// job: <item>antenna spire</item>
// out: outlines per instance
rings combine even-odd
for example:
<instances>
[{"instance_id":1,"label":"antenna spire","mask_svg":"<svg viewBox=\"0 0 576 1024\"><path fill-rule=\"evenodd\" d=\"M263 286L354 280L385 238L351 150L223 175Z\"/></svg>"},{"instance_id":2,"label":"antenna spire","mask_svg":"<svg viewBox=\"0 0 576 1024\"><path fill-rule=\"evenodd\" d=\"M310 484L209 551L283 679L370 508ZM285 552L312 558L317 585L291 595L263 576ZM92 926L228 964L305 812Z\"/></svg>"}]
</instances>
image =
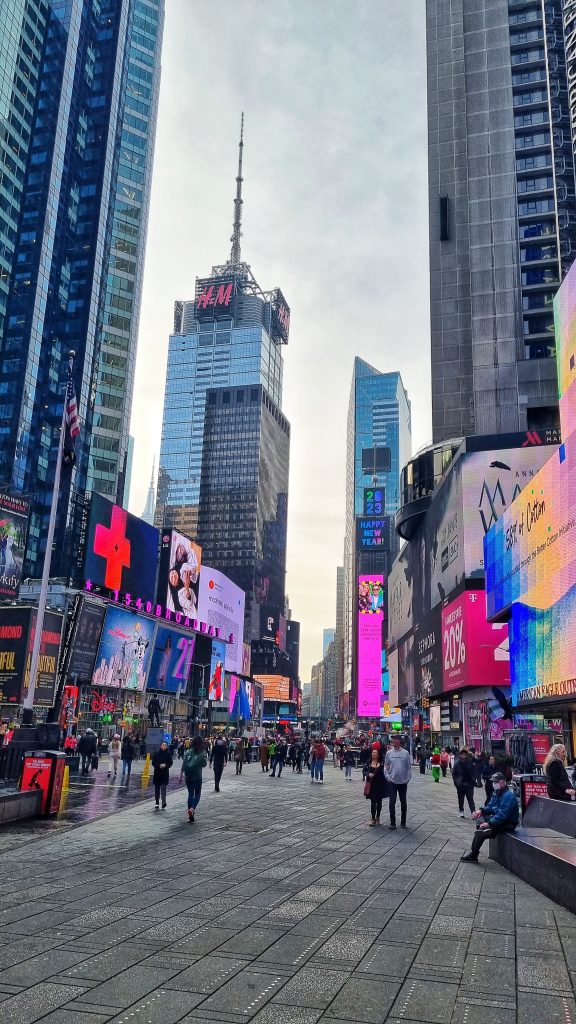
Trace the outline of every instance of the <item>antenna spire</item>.
<instances>
[{"instance_id":1,"label":"antenna spire","mask_svg":"<svg viewBox=\"0 0 576 1024\"><path fill-rule=\"evenodd\" d=\"M239 152L238 173L236 179L236 196L234 202L234 211L233 234L231 238L232 245L229 264L236 267L241 261L241 241L242 233L241 229L242 209L243 202L242 193L243 175L242 177L243 148L244 114L242 111L241 122L241 130L239 146Z\"/></svg>"}]
</instances>

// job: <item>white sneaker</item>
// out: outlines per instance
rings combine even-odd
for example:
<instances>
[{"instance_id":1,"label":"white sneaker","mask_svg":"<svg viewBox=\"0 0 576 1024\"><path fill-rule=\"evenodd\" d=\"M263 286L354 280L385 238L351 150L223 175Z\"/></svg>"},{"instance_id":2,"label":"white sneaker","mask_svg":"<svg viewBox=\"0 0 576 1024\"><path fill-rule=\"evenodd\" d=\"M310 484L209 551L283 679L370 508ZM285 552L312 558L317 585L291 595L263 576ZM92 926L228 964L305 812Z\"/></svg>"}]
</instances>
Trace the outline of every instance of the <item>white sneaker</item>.
<instances>
[{"instance_id":1,"label":"white sneaker","mask_svg":"<svg viewBox=\"0 0 576 1024\"><path fill-rule=\"evenodd\" d=\"M463 819L464 819L465 815L463 811L460 811L459 813L459 817Z\"/></svg>"}]
</instances>

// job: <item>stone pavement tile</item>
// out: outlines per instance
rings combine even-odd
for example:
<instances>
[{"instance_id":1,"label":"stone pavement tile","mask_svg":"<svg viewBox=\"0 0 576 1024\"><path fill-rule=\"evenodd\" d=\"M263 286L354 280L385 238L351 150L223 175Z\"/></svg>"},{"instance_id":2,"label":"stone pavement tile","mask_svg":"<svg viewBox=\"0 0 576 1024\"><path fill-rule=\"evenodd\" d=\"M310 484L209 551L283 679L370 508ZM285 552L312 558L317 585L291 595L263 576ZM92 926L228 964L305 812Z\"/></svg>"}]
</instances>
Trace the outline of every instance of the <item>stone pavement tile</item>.
<instances>
[{"instance_id":1,"label":"stone pavement tile","mask_svg":"<svg viewBox=\"0 0 576 1024\"><path fill-rule=\"evenodd\" d=\"M110 1020L111 1015L109 1011L104 1013L84 1012L75 1009L71 1010L65 1007L52 1011L46 1016L41 1018L43 1024L102 1024Z\"/></svg>"},{"instance_id":2,"label":"stone pavement tile","mask_svg":"<svg viewBox=\"0 0 576 1024\"><path fill-rule=\"evenodd\" d=\"M385 892L376 892L369 896L364 905L373 908L385 910L397 910L400 906L407 898L400 893L383 891Z\"/></svg>"},{"instance_id":3,"label":"stone pavement tile","mask_svg":"<svg viewBox=\"0 0 576 1024\"><path fill-rule=\"evenodd\" d=\"M487 957L474 954L470 954L466 959L462 981L462 987L472 993L488 993L501 996L514 998L516 989L516 975L514 961L503 957Z\"/></svg>"},{"instance_id":4,"label":"stone pavement tile","mask_svg":"<svg viewBox=\"0 0 576 1024\"><path fill-rule=\"evenodd\" d=\"M445 1024L450 1018L453 1011L458 991L457 985L443 982L435 982L409 978L404 984L393 1006L391 1016L397 1016L404 1019L426 1022L426 1024Z\"/></svg>"},{"instance_id":5,"label":"stone pavement tile","mask_svg":"<svg viewBox=\"0 0 576 1024\"><path fill-rule=\"evenodd\" d=\"M438 900L433 898L428 899L416 898L411 895L404 899L397 910L397 916L417 917L430 918L437 912L438 904Z\"/></svg>"},{"instance_id":6,"label":"stone pavement tile","mask_svg":"<svg viewBox=\"0 0 576 1024\"><path fill-rule=\"evenodd\" d=\"M296 1008L291 1006L284 1006L274 1003L267 1006L253 1018L252 1024L317 1024L322 1012L311 1009Z\"/></svg>"},{"instance_id":7,"label":"stone pavement tile","mask_svg":"<svg viewBox=\"0 0 576 1024\"><path fill-rule=\"evenodd\" d=\"M378 932L374 930L363 930L355 932L342 927L327 940L316 952L315 957L321 960L334 960L353 963L359 963L378 937Z\"/></svg>"},{"instance_id":8,"label":"stone pavement tile","mask_svg":"<svg viewBox=\"0 0 576 1024\"><path fill-rule=\"evenodd\" d=\"M385 910L378 908L363 906L348 919L348 925L355 927L365 927L380 930L386 925L394 913L393 909ZM400 910L395 913L399 914Z\"/></svg>"},{"instance_id":9,"label":"stone pavement tile","mask_svg":"<svg viewBox=\"0 0 576 1024\"><path fill-rule=\"evenodd\" d=\"M112 1018L110 1024L132 1024L135 1020L140 1021L144 1024L175 1024L191 1011L202 1001L203 997L199 994L169 989L159 988L141 1000L133 1004Z\"/></svg>"},{"instance_id":10,"label":"stone pavement tile","mask_svg":"<svg viewBox=\"0 0 576 1024\"><path fill-rule=\"evenodd\" d=\"M554 953L539 953L533 956L518 952L517 962L518 986L529 990L543 989L551 993L572 993L572 989L570 979L563 961Z\"/></svg>"},{"instance_id":11,"label":"stone pavement tile","mask_svg":"<svg viewBox=\"0 0 576 1024\"><path fill-rule=\"evenodd\" d=\"M272 998L285 979L281 976L273 973L268 974L252 971L247 968L221 987L202 1004L202 1011L207 1010L225 1013L230 1011L244 1015L248 1017L256 1013L267 1002Z\"/></svg>"},{"instance_id":12,"label":"stone pavement tile","mask_svg":"<svg viewBox=\"0 0 576 1024\"><path fill-rule=\"evenodd\" d=\"M193 964L171 979L170 984L170 989L201 993L208 995L217 990L227 980L246 967L246 961L227 957L207 956Z\"/></svg>"},{"instance_id":13,"label":"stone pavement tile","mask_svg":"<svg viewBox=\"0 0 576 1024\"><path fill-rule=\"evenodd\" d=\"M556 951L561 952L560 938L556 929L549 928L517 927L516 932L517 947L519 951L528 952L533 951L552 952Z\"/></svg>"},{"instance_id":14,"label":"stone pavement tile","mask_svg":"<svg viewBox=\"0 0 576 1024\"><path fill-rule=\"evenodd\" d=\"M282 923L295 924L317 909L318 904L311 901L301 901L294 899L277 907L260 919L263 924L269 922L272 924Z\"/></svg>"},{"instance_id":15,"label":"stone pavement tile","mask_svg":"<svg viewBox=\"0 0 576 1024\"><path fill-rule=\"evenodd\" d=\"M323 1010L330 1004L348 977L341 970L333 971L326 969L311 969L305 967L297 972L282 988L278 994L274 997L272 1005L279 1003L296 1007L314 1008Z\"/></svg>"},{"instance_id":16,"label":"stone pavement tile","mask_svg":"<svg viewBox=\"0 0 576 1024\"><path fill-rule=\"evenodd\" d=\"M319 912L313 913L299 922L290 930L290 934L297 935L306 935L312 937L326 937L337 929L350 922L350 918L344 915L324 914ZM323 906L319 909L323 911Z\"/></svg>"},{"instance_id":17,"label":"stone pavement tile","mask_svg":"<svg viewBox=\"0 0 576 1024\"><path fill-rule=\"evenodd\" d=\"M278 905L285 902L290 898L291 894L284 889L280 889L276 887L272 888L268 887L259 891L253 895L249 895L244 902L246 906L252 908L262 908L265 910L269 910Z\"/></svg>"},{"instance_id":18,"label":"stone pavement tile","mask_svg":"<svg viewBox=\"0 0 576 1024\"><path fill-rule=\"evenodd\" d=\"M236 934L220 945L218 952L237 955L248 959L256 957L267 949L284 934L284 930L261 926L249 928Z\"/></svg>"},{"instance_id":19,"label":"stone pavement tile","mask_svg":"<svg viewBox=\"0 0 576 1024\"><path fill-rule=\"evenodd\" d=\"M454 916L470 918L474 918L478 909L478 903L475 898L446 896L439 905L437 912L443 916Z\"/></svg>"},{"instance_id":20,"label":"stone pavement tile","mask_svg":"<svg viewBox=\"0 0 576 1024\"><path fill-rule=\"evenodd\" d=\"M79 986L61 985L48 982L34 986L7 999L0 1004L0 1024L31 1024L83 993L85 989Z\"/></svg>"},{"instance_id":21,"label":"stone pavement tile","mask_svg":"<svg viewBox=\"0 0 576 1024\"><path fill-rule=\"evenodd\" d=\"M248 927L261 919L266 915L266 911L262 908L251 908L244 905L241 905L233 909L218 915L218 921L220 926L234 928L238 931Z\"/></svg>"},{"instance_id":22,"label":"stone pavement tile","mask_svg":"<svg viewBox=\"0 0 576 1024\"><path fill-rule=\"evenodd\" d=\"M451 1020L447 1024L516 1024L516 1009L514 1003L501 1000L494 1000L490 997L480 998L458 997ZM538 1017L538 1024L544 1023ZM569 1022L563 1022L563 1024L569 1024Z\"/></svg>"},{"instance_id":23,"label":"stone pavement tile","mask_svg":"<svg viewBox=\"0 0 576 1024\"><path fill-rule=\"evenodd\" d=\"M518 996L518 1019L517 1024L576 1024L576 1002L572 996L549 994L530 993L519 991Z\"/></svg>"},{"instance_id":24,"label":"stone pavement tile","mask_svg":"<svg viewBox=\"0 0 576 1024\"><path fill-rule=\"evenodd\" d=\"M438 914L433 919L430 925L430 934L441 935L450 935L456 938L467 938L471 933L473 924L472 919L468 918L452 916L447 916Z\"/></svg>"},{"instance_id":25,"label":"stone pavement tile","mask_svg":"<svg viewBox=\"0 0 576 1024\"><path fill-rule=\"evenodd\" d=\"M201 956L211 952L221 946L237 934L235 929L222 928L212 925L205 925L194 929L190 936L171 943L164 952L174 951L177 955L189 953L196 956Z\"/></svg>"},{"instance_id":26,"label":"stone pavement tile","mask_svg":"<svg viewBox=\"0 0 576 1024\"><path fill-rule=\"evenodd\" d=\"M217 895L203 901L195 905L193 912L194 916L213 918L216 915L222 914L232 909L245 902L240 896Z\"/></svg>"},{"instance_id":27,"label":"stone pavement tile","mask_svg":"<svg viewBox=\"0 0 576 1024\"><path fill-rule=\"evenodd\" d=\"M380 937L380 941L389 941L393 943L406 943L410 945L419 945L426 934L428 930L430 922L426 919L410 919L403 917L398 917L394 916L388 923L383 930Z\"/></svg>"},{"instance_id":28,"label":"stone pavement tile","mask_svg":"<svg viewBox=\"0 0 576 1024\"><path fill-rule=\"evenodd\" d=\"M346 982L328 1008L325 1013L326 1019L335 1018L355 1022L367 1022L367 1024L382 1024L393 1004L401 984L400 980L394 979L379 979L369 976L359 978L354 978Z\"/></svg>"},{"instance_id":29,"label":"stone pavement tile","mask_svg":"<svg viewBox=\"0 0 576 1024\"><path fill-rule=\"evenodd\" d=\"M306 935L296 935L291 931L261 953L258 959L259 963L285 964L297 967L302 966L322 945L324 936L311 937Z\"/></svg>"},{"instance_id":30,"label":"stone pavement tile","mask_svg":"<svg viewBox=\"0 0 576 1024\"><path fill-rule=\"evenodd\" d=\"M516 921L518 925L535 929L542 928L554 928L556 923L553 911L546 905L540 904L537 899L533 901L523 898L516 898Z\"/></svg>"},{"instance_id":31,"label":"stone pavement tile","mask_svg":"<svg viewBox=\"0 0 576 1024\"><path fill-rule=\"evenodd\" d=\"M99 982L105 981L124 970L134 965L150 956L150 947L140 947L127 943L122 944L100 952L90 957L62 972L60 977L74 978Z\"/></svg>"},{"instance_id":32,"label":"stone pavement tile","mask_svg":"<svg viewBox=\"0 0 576 1024\"><path fill-rule=\"evenodd\" d=\"M364 894L350 893L345 893L341 891L326 901L323 905L323 912L327 913L330 912L349 914L354 912L366 902L366 897Z\"/></svg>"},{"instance_id":33,"label":"stone pavement tile","mask_svg":"<svg viewBox=\"0 0 576 1024\"><path fill-rule=\"evenodd\" d=\"M440 899L444 894L448 888L449 880L440 879L438 880L427 880L418 882L411 891L410 896L414 898L429 898Z\"/></svg>"},{"instance_id":34,"label":"stone pavement tile","mask_svg":"<svg viewBox=\"0 0 576 1024\"><path fill-rule=\"evenodd\" d=\"M27 988L45 980L86 958L86 953L75 953L54 949L33 956L0 972L0 986L11 985L16 985Z\"/></svg>"},{"instance_id":35,"label":"stone pavement tile","mask_svg":"<svg viewBox=\"0 0 576 1024\"><path fill-rule=\"evenodd\" d=\"M484 932L474 930L470 938L468 952L484 956L515 958L515 940L514 935L498 932Z\"/></svg>"},{"instance_id":36,"label":"stone pavement tile","mask_svg":"<svg viewBox=\"0 0 576 1024\"><path fill-rule=\"evenodd\" d=\"M0 970L4 969L20 962L31 956L40 953L53 947L54 943L53 937L49 936L45 936L41 938L35 938L29 937L25 939L20 939L0 947Z\"/></svg>"},{"instance_id":37,"label":"stone pavement tile","mask_svg":"<svg viewBox=\"0 0 576 1024\"><path fill-rule=\"evenodd\" d=\"M136 965L123 971L86 992L85 997L80 997L78 1001L100 1006L124 1009L129 1006L136 1000L141 998L164 984L179 971L173 969L147 968L141 965Z\"/></svg>"},{"instance_id":38,"label":"stone pavement tile","mask_svg":"<svg viewBox=\"0 0 576 1024\"><path fill-rule=\"evenodd\" d=\"M395 945L389 942L381 946L377 942L358 965L355 973L362 974L373 974L378 976L389 977L405 978L416 954L416 948L405 945Z\"/></svg>"},{"instance_id":39,"label":"stone pavement tile","mask_svg":"<svg viewBox=\"0 0 576 1024\"><path fill-rule=\"evenodd\" d=\"M435 935L431 935L424 939L416 955L415 966L444 966L456 969L463 968L466 956L466 940L449 938Z\"/></svg>"}]
</instances>

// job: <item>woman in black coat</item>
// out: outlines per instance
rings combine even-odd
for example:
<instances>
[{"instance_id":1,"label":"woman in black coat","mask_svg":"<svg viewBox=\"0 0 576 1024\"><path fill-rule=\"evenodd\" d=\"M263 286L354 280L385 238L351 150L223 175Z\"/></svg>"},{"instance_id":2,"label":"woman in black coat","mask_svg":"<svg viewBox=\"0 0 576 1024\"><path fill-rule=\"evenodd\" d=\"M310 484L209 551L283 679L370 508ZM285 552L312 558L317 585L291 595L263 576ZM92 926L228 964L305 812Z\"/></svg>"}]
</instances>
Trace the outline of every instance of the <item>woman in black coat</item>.
<instances>
[{"instance_id":1,"label":"woman in black coat","mask_svg":"<svg viewBox=\"0 0 576 1024\"><path fill-rule=\"evenodd\" d=\"M160 795L162 798L162 809L166 809L166 790L169 780L169 770L173 763L173 757L167 743L163 741L160 747L152 757L152 765L154 769L153 780L155 788L155 809L159 809Z\"/></svg>"},{"instance_id":2,"label":"woman in black coat","mask_svg":"<svg viewBox=\"0 0 576 1024\"><path fill-rule=\"evenodd\" d=\"M544 774L546 779L548 796L552 799L566 801L570 801L575 794L564 765L564 761L566 757L566 749L564 745L560 744L554 744L550 750L544 763Z\"/></svg>"},{"instance_id":3,"label":"woman in black coat","mask_svg":"<svg viewBox=\"0 0 576 1024\"><path fill-rule=\"evenodd\" d=\"M464 799L467 800L472 815L475 810L474 796L475 776L470 757L466 749L462 748L459 752L452 769L452 778L457 791L459 814L460 818L464 818Z\"/></svg>"},{"instance_id":4,"label":"woman in black coat","mask_svg":"<svg viewBox=\"0 0 576 1024\"><path fill-rule=\"evenodd\" d=\"M371 762L367 770L367 783L369 783L370 789L367 797L371 802L371 818L370 827L380 825L380 817L383 799L387 794L387 783L384 774L384 769L381 757L381 750L377 748L372 750L371 755Z\"/></svg>"}]
</instances>

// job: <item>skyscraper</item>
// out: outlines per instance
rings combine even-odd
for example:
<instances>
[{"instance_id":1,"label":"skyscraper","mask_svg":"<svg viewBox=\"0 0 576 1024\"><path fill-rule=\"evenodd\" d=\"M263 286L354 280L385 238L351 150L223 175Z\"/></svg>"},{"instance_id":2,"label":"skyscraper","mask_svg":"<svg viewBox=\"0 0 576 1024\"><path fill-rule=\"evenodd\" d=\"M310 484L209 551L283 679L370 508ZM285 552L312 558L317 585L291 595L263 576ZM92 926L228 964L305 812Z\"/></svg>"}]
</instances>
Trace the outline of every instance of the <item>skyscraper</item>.
<instances>
[{"instance_id":1,"label":"skyscraper","mask_svg":"<svg viewBox=\"0 0 576 1024\"><path fill-rule=\"evenodd\" d=\"M243 140L243 129L241 134L234 206L234 224L230 257L224 265L213 267L211 277L196 279L195 300L175 302L174 332L169 341L156 514L156 525L174 526L194 537L197 531L206 395L209 389L221 387L243 388L250 385L262 386L271 402L281 409L283 373L282 345L288 343L289 309L279 289L263 293L248 266L241 259L241 235Z\"/></svg>"},{"instance_id":2,"label":"skyscraper","mask_svg":"<svg viewBox=\"0 0 576 1024\"><path fill-rule=\"evenodd\" d=\"M71 552L76 550L84 495L94 490L123 502L145 244L159 87L164 0L43 0L16 0L7 19L12 30L1 43L10 58L0 64L0 93L11 128L3 131L1 160L9 169L10 219L1 219L0 231L9 236L0 253L0 375L3 397L0 412L0 483L14 491L33 496L25 573L38 576L42 566L63 401L63 386L69 351L75 349L74 377L82 428L75 466L62 483L52 570L55 575L66 575ZM26 145L17 145L18 132ZM26 57L18 58L19 44Z\"/></svg>"},{"instance_id":3,"label":"skyscraper","mask_svg":"<svg viewBox=\"0 0 576 1024\"><path fill-rule=\"evenodd\" d=\"M562 18L564 6L569 34L575 8L561 0L461 0L448 4L440 0L426 0L427 28L433 436L435 442L454 437L552 427L558 425L552 299L576 252L576 209L570 109Z\"/></svg>"}]
</instances>

